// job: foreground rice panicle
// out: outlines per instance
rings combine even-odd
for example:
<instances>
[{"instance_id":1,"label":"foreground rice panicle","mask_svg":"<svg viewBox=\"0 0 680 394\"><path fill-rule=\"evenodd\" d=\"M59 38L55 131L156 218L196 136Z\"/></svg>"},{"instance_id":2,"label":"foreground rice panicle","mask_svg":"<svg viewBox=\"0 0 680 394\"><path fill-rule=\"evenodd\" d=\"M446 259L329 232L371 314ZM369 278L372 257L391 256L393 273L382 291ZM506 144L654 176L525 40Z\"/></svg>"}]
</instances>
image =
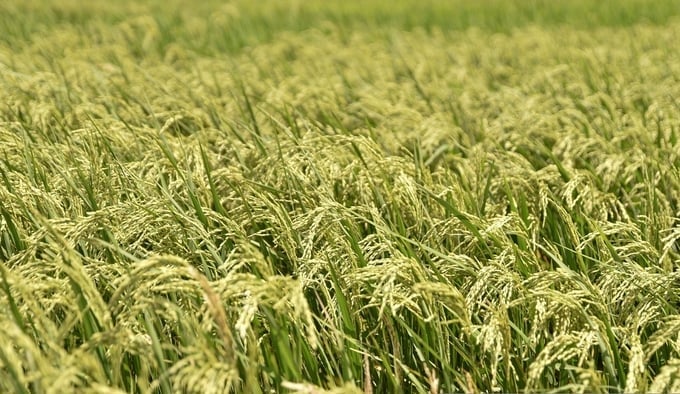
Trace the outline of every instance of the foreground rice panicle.
<instances>
[{"instance_id":1,"label":"foreground rice panicle","mask_svg":"<svg viewBox=\"0 0 680 394\"><path fill-rule=\"evenodd\" d=\"M2 27L14 37L0 41L0 312L0 392L8 392L366 392L670 392L680 388L680 206L680 21L582 27L546 23L509 25L501 34L488 27L463 29L394 18L409 29L357 23L331 17L371 11L328 7L325 22L310 22L302 9L297 30L261 16L244 4L194 10L179 18L142 4L79 7L66 1L60 10L32 1L3 10L17 17L30 8L46 19L20 25L5 16Z\"/></svg>"}]
</instances>

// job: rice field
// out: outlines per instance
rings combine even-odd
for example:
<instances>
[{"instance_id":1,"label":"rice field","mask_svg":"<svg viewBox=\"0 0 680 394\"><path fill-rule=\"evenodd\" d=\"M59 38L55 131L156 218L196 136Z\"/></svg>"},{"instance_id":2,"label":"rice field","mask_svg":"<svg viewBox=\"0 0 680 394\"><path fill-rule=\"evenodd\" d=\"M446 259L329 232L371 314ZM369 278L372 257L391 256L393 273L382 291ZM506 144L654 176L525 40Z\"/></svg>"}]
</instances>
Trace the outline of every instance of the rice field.
<instances>
[{"instance_id":1,"label":"rice field","mask_svg":"<svg viewBox=\"0 0 680 394\"><path fill-rule=\"evenodd\" d=\"M0 6L0 393L457 393L508 392L653 393L680 392L680 5L674 0L512 0L286 1L208 0L191 7L180 1L8 0Z\"/></svg>"}]
</instances>

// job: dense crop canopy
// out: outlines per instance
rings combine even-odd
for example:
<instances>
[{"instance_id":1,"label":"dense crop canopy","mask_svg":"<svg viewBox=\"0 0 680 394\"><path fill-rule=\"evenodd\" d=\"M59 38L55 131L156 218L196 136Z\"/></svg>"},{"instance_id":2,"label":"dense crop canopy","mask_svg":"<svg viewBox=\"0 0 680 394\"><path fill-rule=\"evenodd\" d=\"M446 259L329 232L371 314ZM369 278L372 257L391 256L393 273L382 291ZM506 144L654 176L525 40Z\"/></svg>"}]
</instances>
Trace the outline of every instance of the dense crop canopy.
<instances>
[{"instance_id":1,"label":"dense crop canopy","mask_svg":"<svg viewBox=\"0 0 680 394\"><path fill-rule=\"evenodd\" d=\"M357 0L334 6L322 1L255 8L247 3L204 4L179 13L154 2L63 2L58 6L32 0L0 4L0 219L0 392L299 392L476 392L480 391L649 392L680 390L680 22L672 0L646 10L641 1L505 2L429 2L429 10L409 0L392 7L378 0L363 9Z\"/></svg>"}]
</instances>

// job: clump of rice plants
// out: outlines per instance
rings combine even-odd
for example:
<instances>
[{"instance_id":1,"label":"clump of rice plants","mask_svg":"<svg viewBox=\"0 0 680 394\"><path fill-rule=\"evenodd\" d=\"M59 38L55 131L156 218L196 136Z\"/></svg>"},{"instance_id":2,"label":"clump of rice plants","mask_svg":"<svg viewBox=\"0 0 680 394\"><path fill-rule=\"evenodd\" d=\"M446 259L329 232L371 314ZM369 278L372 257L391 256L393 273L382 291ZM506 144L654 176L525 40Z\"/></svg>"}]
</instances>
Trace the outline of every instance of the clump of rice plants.
<instances>
[{"instance_id":1,"label":"clump of rice plants","mask_svg":"<svg viewBox=\"0 0 680 394\"><path fill-rule=\"evenodd\" d=\"M429 12L412 1L332 4L318 1L253 4L209 1L182 11L161 1L91 3L31 1L0 4L0 295L0 392L262 393L629 392L672 392L680 389L680 53L680 23L672 0L644 9L640 0L551 2L447 2L431 1Z\"/></svg>"}]
</instances>

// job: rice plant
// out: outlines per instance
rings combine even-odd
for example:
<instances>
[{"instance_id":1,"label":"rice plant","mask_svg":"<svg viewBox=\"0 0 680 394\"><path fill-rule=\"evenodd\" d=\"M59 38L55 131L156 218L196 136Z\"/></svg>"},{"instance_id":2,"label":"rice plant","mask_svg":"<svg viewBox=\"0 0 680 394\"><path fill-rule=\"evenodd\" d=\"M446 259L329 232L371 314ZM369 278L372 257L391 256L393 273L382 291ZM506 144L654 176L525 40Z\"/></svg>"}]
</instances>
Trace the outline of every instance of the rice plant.
<instances>
[{"instance_id":1,"label":"rice plant","mask_svg":"<svg viewBox=\"0 0 680 394\"><path fill-rule=\"evenodd\" d=\"M680 12L675 1L555 1L425 1L323 2L204 2L188 9L178 1L96 2L29 0L0 3L0 265L0 392L33 393L95 392L100 393L272 393L674 392L680 389Z\"/></svg>"}]
</instances>

